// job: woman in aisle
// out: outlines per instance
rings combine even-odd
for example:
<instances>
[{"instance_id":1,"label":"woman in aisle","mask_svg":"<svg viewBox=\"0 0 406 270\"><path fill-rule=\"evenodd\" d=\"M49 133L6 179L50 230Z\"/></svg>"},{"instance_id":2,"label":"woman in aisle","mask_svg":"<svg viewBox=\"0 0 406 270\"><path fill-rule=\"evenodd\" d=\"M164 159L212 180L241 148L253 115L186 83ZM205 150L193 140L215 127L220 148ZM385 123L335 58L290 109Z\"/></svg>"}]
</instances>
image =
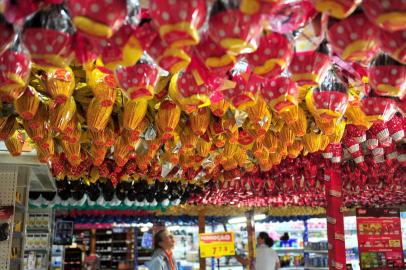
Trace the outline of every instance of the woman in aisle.
<instances>
[{"instance_id":1,"label":"woman in aisle","mask_svg":"<svg viewBox=\"0 0 406 270\"><path fill-rule=\"evenodd\" d=\"M272 249L274 243L273 239L269 237L268 233L264 232L260 232L257 238L257 242L256 257L254 262L255 270L278 270L280 267L278 254ZM238 256L235 256L237 260L244 265L249 265L252 263L248 260Z\"/></svg>"},{"instance_id":2,"label":"woman in aisle","mask_svg":"<svg viewBox=\"0 0 406 270\"><path fill-rule=\"evenodd\" d=\"M173 236L168 230L164 229L157 232L154 236L154 252L151 261L146 264L149 270L177 270L177 266L174 258L172 252L175 245L175 241Z\"/></svg>"}]
</instances>

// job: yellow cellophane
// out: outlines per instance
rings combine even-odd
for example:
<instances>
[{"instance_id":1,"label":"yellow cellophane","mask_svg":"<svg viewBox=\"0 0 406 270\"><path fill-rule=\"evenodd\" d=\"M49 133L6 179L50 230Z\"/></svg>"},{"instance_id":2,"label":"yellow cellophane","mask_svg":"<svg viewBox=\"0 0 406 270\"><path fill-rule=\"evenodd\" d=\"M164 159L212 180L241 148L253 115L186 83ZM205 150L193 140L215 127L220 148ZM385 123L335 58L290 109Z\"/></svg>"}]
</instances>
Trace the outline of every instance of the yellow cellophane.
<instances>
[{"instance_id":1,"label":"yellow cellophane","mask_svg":"<svg viewBox=\"0 0 406 270\"><path fill-rule=\"evenodd\" d=\"M42 163L48 163L53 157L53 153L51 154L49 150L51 149L47 148L43 148L38 145L36 148L37 154L37 156L38 160Z\"/></svg>"},{"instance_id":2,"label":"yellow cellophane","mask_svg":"<svg viewBox=\"0 0 406 270\"><path fill-rule=\"evenodd\" d=\"M42 103L41 103L37 111L32 120L23 120L23 125L29 137L35 142L39 141L45 138L46 138L47 134L49 133L48 128L49 125L48 120L49 113L48 112L47 106Z\"/></svg>"},{"instance_id":3,"label":"yellow cellophane","mask_svg":"<svg viewBox=\"0 0 406 270\"><path fill-rule=\"evenodd\" d=\"M81 16L74 16L73 21L74 25L83 32L93 36L105 38L110 38L113 34L113 29L106 25L107 24L100 23L87 17Z\"/></svg>"},{"instance_id":4,"label":"yellow cellophane","mask_svg":"<svg viewBox=\"0 0 406 270\"><path fill-rule=\"evenodd\" d=\"M286 108L286 109L279 112L278 113L283 120L288 124L291 124L298 120L298 105L293 105Z\"/></svg>"},{"instance_id":5,"label":"yellow cellophane","mask_svg":"<svg viewBox=\"0 0 406 270\"><path fill-rule=\"evenodd\" d=\"M258 160L265 159L269 156L269 152L267 148L265 146L263 142L256 140L254 143L252 150L253 154Z\"/></svg>"},{"instance_id":6,"label":"yellow cellophane","mask_svg":"<svg viewBox=\"0 0 406 270\"><path fill-rule=\"evenodd\" d=\"M360 107L358 103L350 103L347 108L345 114L348 124L352 124L362 126L368 129L369 129L372 124L373 123L368 122L365 114Z\"/></svg>"},{"instance_id":7,"label":"yellow cellophane","mask_svg":"<svg viewBox=\"0 0 406 270\"><path fill-rule=\"evenodd\" d=\"M266 159L268 160L263 160L259 161L260 170L263 172L265 172L271 170L273 166L272 161L271 159Z\"/></svg>"},{"instance_id":8,"label":"yellow cellophane","mask_svg":"<svg viewBox=\"0 0 406 270\"><path fill-rule=\"evenodd\" d=\"M14 105L17 112L23 119L27 120L31 120L37 112L40 102L37 91L32 87L28 86L24 92L22 96L15 100Z\"/></svg>"},{"instance_id":9,"label":"yellow cellophane","mask_svg":"<svg viewBox=\"0 0 406 270\"><path fill-rule=\"evenodd\" d=\"M291 124L290 125L290 126L295 133L296 136L301 137L305 135L307 128L307 117L305 112L300 106L298 109L298 120Z\"/></svg>"},{"instance_id":10,"label":"yellow cellophane","mask_svg":"<svg viewBox=\"0 0 406 270\"><path fill-rule=\"evenodd\" d=\"M91 144L91 147L90 152L93 163L93 165L98 166L100 166L103 162L107 153L108 147L103 145L99 145Z\"/></svg>"},{"instance_id":11,"label":"yellow cellophane","mask_svg":"<svg viewBox=\"0 0 406 270\"><path fill-rule=\"evenodd\" d=\"M61 140L61 145L64 152L66 156L68 161L71 165L76 166L80 164L81 160L81 145L79 142L75 143L74 144L69 142L70 141Z\"/></svg>"},{"instance_id":12,"label":"yellow cellophane","mask_svg":"<svg viewBox=\"0 0 406 270\"><path fill-rule=\"evenodd\" d=\"M113 110L113 106L107 106L109 107L102 106L100 100L96 99L98 98L93 98L87 110L87 114L86 115L88 127L95 130L102 130L106 127L109 120L112 112Z\"/></svg>"},{"instance_id":13,"label":"yellow cellophane","mask_svg":"<svg viewBox=\"0 0 406 270\"><path fill-rule=\"evenodd\" d=\"M48 136L41 140L36 143L37 145L37 151L40 151L42 155L43 158L52 158L55 153L55 143L53 138L49 135Z\"/></svg>"},{"instance_id":14,"label":"yellow cellophane","mask_svg":"<svg viewBox=\"0 0 406 270\"><path fill-rule=\"evenodd\" d=\"M272 153L274 154L270 154L270 159L272 163L272 165L278 165L280 164L282 160L282 156L278 153Z\"/></svg>"},{"instance_id":15,"label":"yellow cellophane","mask_svg":"<svg viewBox=\"0 0 406 270\"><path fill-rule=\"evenodd\" d=\"M194 112L189 115L190 126L192 130L195 135L199 136L203 135L206 131L210 123L211 118L210 111L208 108L201 108Z\"/></svg>"},{"instance_id":16,"label":"yellow cellophane","mask_svg":"<svg viewBox=\"0 0 406 270\"><path fill-rule=\"evenodd\" d=\"M79 142L81 137L82 132L81 125L78 123L76 123L76 126L74 126L72 131L67 132L67 128L65 131L61 133L61 139L69 142L73 144Z\"/></svg>"},{"instance_id":17,"label":"yellow cellophane","mask_svg":"<svg viewBox=\"0 0 406 270\"><path fill-rule=\"evenodd\" d=\"M5 141L5 146L12 156L17 156L21 155L22 149L25 141L24 136L24 135L21 131L17 130L15 130L13 134L8 138Z\"/></svg>"},{"instance_id":18,"label":"yellow cellophane","mask_svg":"<svg viewBox=\"0 0 406 270\"><path fill-rule=\"evenodd\" d=\"M322 151L326 150L325 149L328 145L330 143L329 136L323 134L319 135L321 136L320 141L320 146L319 150Z\"/></svg>"},{"instance_id":19,"label":"yellow cellophane","mask_svg":"<svg viewBox=\"0 0 406 270\"><path fill-rule=\"evenodd\" d=\"M12 102L17 99L22 95L26 88L27 87L23 87L19 88L13 88L6 91L5 90L1 90L0 92L0 96L1 100L9 102Z\"/></svg>"},{"instance_id":20,"label":"yellow cellophane","mask_svg":"<svg viewBox=\"0 0 406 270\"><path fill-rule=\"evenodd\" d=\"M334 131L329 137L329 141L332 143L340 143L345 131L346 123L344 120L341 120L341 121L337 123L334 129Z\"/></svg>"},{"instance_id":21,"label":"yellow cellophane","mask_svg":"<svg viewBox=\"0 0 406 270\"><path fill-rule=\"evenodd\" d=\"M123 120L123 128L132 130L136 129L143 119L146 113L148 107L148 103L146 100L132 101L134 100L129 100L125 103L124 107Z\"/></svg>"},{"instance_id":22,"label":"yellow cellophane","mask_svg":"<svg viewBox=\"0 0 406 270\"><path fill-rule=\"evenodd\" d=\"M294 158L298 157L303 149L303 142L299 140L295 140L292 145L288 146L288 154L289 158Z\"/></svg>"},{"instance_id":23,"label":"yellow cellophane","mask_svg":"<svg viewBox=\"0 0 406 270\"><path fill-rule=\"evenodd\" d=\"M195 135L192 130L189 126L185 126L183 130L180 135L180 139L182 144L182 150L185 149L194 149L196 146L198 140L198 136Z\"/></svg>"},{"instance_id":24,"label":"yellow cellophane","mask_svg":"<svg viewBox=\"0 0 406 270\"><path fill-rule=\"evenodd\" d=\"M275 153L278 147L279 141L278 142L278 138L272 131L268 131L267 134L266 134L263 142L264 144L267 148L270 153Z\"/></svg>"},{"instance_id":25,"label":"yellow cellophane","mask_svg":"<svg viewBox=\"0 0 406 270\"><path fill-rule=\"evenodd\" d=\"M222 157L223 162L225 162L227 160L232 159L235 154L236 154L239 147L239 145L235 143L233 143L227 142L225 145L223 150Z\"/></svg>"},{"instance_id":26,"label":"yellow cellophane","mask_svg":"<svg viewBox=\"0 0 406 270\"><path fill-rule=\"evenodd\" d=\"M53 104L53 109L50 109L49 115L50 123L53 129L58 132L63 132L66 128L71 119L73 118L76 113L76 105L75 101L73 97L70 97L65 103L59 104Z\"/></svg>"},{"instance_id":27,"label":"yellow cellophane","mask_svg":"<svg viewBox=\"0 0 406 270\"><path fill-rule=\"evenodd\" d=\"M212 144L212 143L209 139L209 142L202 138L199 138L196 145L196 153L199 157L204 158L208 156L210 152Z\"/></svg>"},{"instance_id":28,"label":"yellow cellophane","mask_svg":"<svg viewBox=\"0 0 406 270\"><path fill-rule=\"evenodd\" d=\"M224 116L224 115L227 111L230 106L230 104L226 99L222 99L218 101L210 104L210 109L215 116L220 117Z\"/></svg>"},{"instance_id":29,"label":"yellow cellophane","mask_svg":"<svg viewBox=\"0 0 406 270\"><path fill-rule=\"evenodd\" d=\"M312 131L313 132L308 133L303 136L303 140L304 146L307 151L311 153L317 152L320 148L321 142L321 134L318 134Z\"/></svg>"},{"instance_id":30,"label":"yellow cellophane","mask_svg":"<svg viewBox=\"0 0 406 270\"><path fill-rule=\"evenodd\" d=\"M295 139L295 133L292 128L288 125L284 125L284 126L281 131L279 135L280 140L283 141L286 146L288 146L292 145Z\"/></svg>"},{"instance_id":31,"label":"yellow cellophane","mask_svg":"<svg viewBox=\"0 0 406 270\"><path fill-rule=\"evenodd\" d=\"M128 161L130 153L135 149L130 145L129 144L128 145L126 141L121 135L117 140L114 146L114 154L113 152L114 159L117 165L120 166L124 166L127 161Z\"/></svg>"},{"instance_id":32,"label":"yellow cellophane","mask_svg":"<svg viewBox=\"0 0 406 270\"><path fill-rule=\"evenodd\" d=\"M322 121L318 118L315 118L315 122L316 124L325 135L332 135L334 132L337 121L336 119L332 119L329 121Z\"/></svg>"},{"instance_id":33,"label":"yellow cellophane","mask_svg":"<svg viewBox=\"0 0 406 270\"><path fill-rule=\"evenodd\" d=\"M177 104L171 101L166 101L166 102L170 103L165 106L161 106L158 111L155 118L155 122L161 134L163 139L168 139L172 137L173 137L173 132L178 124L180 119L181 111L181 110Z\"/></svg>"},{"instance_id":34,"label":"yellow cellophane","mask_svg":"<svg viewBox=\"0 0 406 270\"><path fill-rule=\"evenodd\" d=\"M15 117L13 116L9 116L7 117L1 117L0 122L0 140L5 140L11 137L15 132L18 126L18 124Z\"/></svg>"},{"instance_id":35,"label":"yellow cellophane","mask_svg":"<svg viewBox=\"0 0 406 270\"><path fill-rule=\"evenodd\" d=\"M244 166L248 159L248 156L245 150L241 147L240 146L237 150L236 155L235 153L234 158L237 162L240 167Z\"/></svg>"},{"instance_id":36,"label":"yellow cellophane","mask_svg":"<svg viewBox=\"0 0 406 270\"><path fill-rule=\"evenodd\" d=\"M251 122L258 122L262 120L267 113L269 113L266 102L265 101L262 97L258 97L254 106L249 107L244 110L248 113L248 116ZM270 118L269 121L271 120Z\"/></svg>"},{"instance_id":37,"label":"yellow cellophane","mask_svg":"<svg viewBox=\"0 0 406 270\"><path fill-rule=\"evenodd\" d=\"M69 66L65 68L51 68L47 70L46 89L48 94L58 103L63 103L67 101L71 97L75 87L75 78L73 72Z\"/></svg>"},{"instance_id":38,"label":"yellow cellophane","mask_svg":"<svg viewBox=\"0 0 406 270\"><path fill-rule=\"evenodd\" d=\"M101 102L102 106L111 106L113 105L117 95L118 88L115 81L113 75L102 72L99 68L94 68L92 71L88 72L88 78L87 82L93 93L96 98Z\"/></svg>"},{"instance_id":39,"label":"yellow cellophane","mask_svg":"<svg viewBox=\"0 0 406 270\"><path fill-rule=\"evenodd\" d=\"M324 12L329 14L333 17L339 19L343 19L347 17L354 11L357 6L358 5L354 3L350 9L345 9L345 7L337 1L333 0L314 0L314 5L317 11L322 12Z\"/></svg>"}]
</instances>

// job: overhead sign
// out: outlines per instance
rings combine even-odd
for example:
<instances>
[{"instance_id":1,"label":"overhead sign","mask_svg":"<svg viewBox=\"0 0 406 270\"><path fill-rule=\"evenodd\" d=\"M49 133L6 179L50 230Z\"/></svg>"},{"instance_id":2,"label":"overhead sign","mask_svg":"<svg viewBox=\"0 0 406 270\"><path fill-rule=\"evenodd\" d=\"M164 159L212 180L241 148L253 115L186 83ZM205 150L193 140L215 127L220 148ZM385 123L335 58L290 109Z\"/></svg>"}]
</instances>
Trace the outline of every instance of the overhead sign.
<instances>
[{"instance_id":1,"label":"overhead sign","mask_svg":"<svg viewBox=\"0 0 406 270\"><path fill-rule=\"evenodd\" d=\"M223 232L219 233L209 233L199 234L199 238L200 256L202 258L212 257L219 258L225 256L231 256L235 255L235 251L234 234L233 232Z\"/></svg>"},{"instance_id":2,"label":"overhead sign","mask_svg":"<svg viewBox=\"0 0 406 270\"><path fill-rule=\"evenodd\" d=\"M360 208L356 210L357 218L357 229L360 263L361 269L377 269L381 270L398 269L404 269L404 262L403 253L400 214L399 209L381 208L374 208L368 209Z\"/></svg>"}]
</instances>

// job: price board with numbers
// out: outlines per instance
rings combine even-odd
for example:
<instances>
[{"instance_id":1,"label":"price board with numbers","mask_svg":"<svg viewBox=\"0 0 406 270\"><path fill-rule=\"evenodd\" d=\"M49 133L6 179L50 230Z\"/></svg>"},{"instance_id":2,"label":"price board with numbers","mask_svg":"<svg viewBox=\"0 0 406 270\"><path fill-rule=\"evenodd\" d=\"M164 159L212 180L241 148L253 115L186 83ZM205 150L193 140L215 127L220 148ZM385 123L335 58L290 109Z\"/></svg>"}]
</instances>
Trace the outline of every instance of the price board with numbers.
<instances>
[{"instance_id":1,"label":"price board with numbers","mask_svg":"<svg viewBox=\"0 0 406 270\"><path fill-rule=\"evenodd\" d=\"M235 255L235 251L234 234L233 232L223 232L219 233L208 233L200 234L199 237L200 257L203 258L212 257L219 258L225 256L231 256Z\"/></svg>"}]
</instances>

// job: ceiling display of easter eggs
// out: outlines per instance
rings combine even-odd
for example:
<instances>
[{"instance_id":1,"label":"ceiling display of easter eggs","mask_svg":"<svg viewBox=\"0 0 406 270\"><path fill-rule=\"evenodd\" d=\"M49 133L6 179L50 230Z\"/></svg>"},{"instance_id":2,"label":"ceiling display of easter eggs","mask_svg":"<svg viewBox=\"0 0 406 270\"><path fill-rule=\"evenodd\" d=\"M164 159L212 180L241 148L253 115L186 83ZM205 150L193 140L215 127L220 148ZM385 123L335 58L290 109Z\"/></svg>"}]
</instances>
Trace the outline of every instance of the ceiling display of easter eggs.
<instances>
[{"instance_id":1,"label":"ceiling display of easter eggs","mask_svg":"<svg viewBox=\"0 0 406 270\"><path fill-rule=\"evenodd\" d=\"M127 0L107 1L85 0L29 0L25 1L6 1L0 17L0 138L12 156L22 155L23 149L35 151L38 161L48 165L58 185L58 193L52 198L32 198L39 205L43 203L62 205L68 200L79 205L102 205L153 208L181 204L259 206L326 206L324 170L331 167L342 173L345 206L405 204L406 180L406 1L366 0L362 1L222 0L153 0L147 1Z\"/></svg>"}]
</instances>

